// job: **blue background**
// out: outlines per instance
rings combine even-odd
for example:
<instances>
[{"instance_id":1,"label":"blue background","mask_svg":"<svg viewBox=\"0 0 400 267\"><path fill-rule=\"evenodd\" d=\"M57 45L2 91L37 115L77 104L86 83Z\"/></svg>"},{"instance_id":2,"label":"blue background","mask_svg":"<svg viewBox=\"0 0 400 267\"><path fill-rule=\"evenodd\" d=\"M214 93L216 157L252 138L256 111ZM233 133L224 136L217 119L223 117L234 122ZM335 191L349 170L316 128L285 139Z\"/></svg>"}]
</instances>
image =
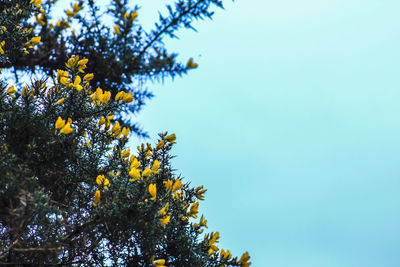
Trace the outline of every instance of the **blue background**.
<instances>
[{"instance_id":1,"label":"blue background","mask_svg":"<svg viewBox=\"0 0 400 267\"><path fill-rule=\"evenodd\" d=\"M400 266L400 216L399 212L400 194L399 138L400 90L399 82L400 40L400 2L383 0L283 0L277 1L242 0L234 2L225 1L226 11L218 10L212 22L208 21L195 23L198 33L182 30L179 35L180 40L166 40L166 46L180 53L183 62L192 56L200 66L185 77L152 85L156 96L136 119L149 131L154 143L158 133L166 130L177 133L175 168L194 185L205 185L209 190L200 207L209 222L209 230L221 232L221 247L230 249L236 256L248 249L254 266L292 267ZM143 23L149 23L157 15L156 11L165 1L143 1L139 17Z\"/></svg>"},{"instance_id":2,"label":"blue background","mask_svg":"<svg viewBox=\"0 0 400 267\"><path fill-rule=\"evenodd\" d=\"M165 40L166 47L180 54L179 58L185 63L191 56L200 66L184 77L146 85L156 94L136 119L151 134L151 140L132 140L132 148L142 141L155 143L159 132L167 131L177 133L174 166L193 186L204 185L209 190L199 208L208 220L209 230L221 232L221 248L230 249L234 255L239 255L248 249L254 266L295 267L400 266L400 216L399 212L400 194L399 138L400 90L399 82L400 42L400 2L387 0L239 0L234 3L225 0L226 11L217 10L213 21L195 22L198 33L182 29L179 33L180 40ZM157 11L165 12L164 5L174 1L156 0L143 0L132 3L140 5L139 21L149 30L158 17Z\"/></svg>"}]
</instances>

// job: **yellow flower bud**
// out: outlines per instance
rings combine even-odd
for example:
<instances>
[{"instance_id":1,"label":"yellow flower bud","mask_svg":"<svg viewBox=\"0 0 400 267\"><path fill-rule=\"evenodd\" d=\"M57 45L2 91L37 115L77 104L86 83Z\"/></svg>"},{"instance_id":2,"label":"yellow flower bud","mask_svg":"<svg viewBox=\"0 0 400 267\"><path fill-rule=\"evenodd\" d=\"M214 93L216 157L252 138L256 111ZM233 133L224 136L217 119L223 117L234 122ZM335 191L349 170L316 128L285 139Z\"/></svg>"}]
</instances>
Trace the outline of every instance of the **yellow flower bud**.
<instances>
[{"instance_id":1,"label":"yellow flower bud","mask_svg":"<svg viewBox=\"0 0 400 267\"><path fill-rule=\"evenodd\" d=\"M115 24L114 28L114 32L115 34L119 34L120 32L120 30L117 24L116 26Z\"/></svg>"},{"instance_id":2,"label":"yellow flower bud","mask_svg":"<svg viewBox=\"0 0 400 267\"><path fill-rule=\"evenodd\" d=\"M160 140L156 147L157 151L158 150L160 149L164 146L165 142L164 140Z\"/></svg>"},{"instance_id":3,"label":"yellow flower bud","mask_svg":"<svg viewBox=\"0 0 400 267\"><path fill-rule=\"evenodd\" d=\"M136 169L137 168L132 168L129 173L129 176L133 178L133 179L128 180L132 182L137 180L140 179L140 170Z\"/></svg>"},{"instance_id":4,"label":"yellow flower bud","mask_svg":"<svg viewBox=\"0 0 400 267\"><path fill-rule=\"evenodd\" d=\"M63 98L59 99L56 103L56 105L62 104L65 100L64 96Z\"/></svg>"},{"instance_id":5,"label":"yellow flower bud","mask_svg":"<svg viewBox=\"0 0 400 267\"><path fill-rule=\"evenodd\" d=\"M41 40L41 36L37 36L39 37L35 37L31 39L32 44L36 45L40 44Z\"/></svg>"},{"instance_id":6,"label":"yellow flower bud","mask_svg":"<svg viewBox=\"0 0 400 267\"><path fill-rule=\"evenodd\" d=\"M95 193L95 200L93 202L93 206L96 206L100 204L100 192L98 189Z\"/></svg>"},{"instance_id":7,"label":"yellow flower bud","mask_svg":"<svg viewBox=\"0 0 400 267\"><path fill-rule=\"evenodd\" d=\"M153 200L153 202L156 198L157 189L156 188L156 184L150 184L148 188L148 191L151 196L151 200Z\"/></svg>"},{"instance_id":8,"label":"yellow flower bud","mask_svg":"<svg viewBox=\"0 0 400 267\"><path fill-rule=\"evenodd\" d=\"M71 128L71 123L68 122L60 131L61 133L67 135L65 134L70 134L73 130L73 128Z\"/></svg>"},{"instance_id":9,"label":"yellow flower bud","mask_svg":"<svg viewBox=\"0 0 400 267\"><path fill-rule=\"evenodd\" d=\"M123 127L122 131L122 135L126 137L128 137L130 132L130 131L129 127Z\"/></svg>"},{"instance_id":10,"label":"yellow flower bud","mask_svg":"<svg viewBox=\"0 0 400 267\"><path fill-rule=\"evenodd\" d=\"M170 142L174 142L176 139L176 135L174 134L170 134L172 135L168 135L165 139Z\"/></svg>"},{"instance_id":11,"label":"yellow flower bud","mask_svg":"<svg viewBox=\"0 0 400 267\"><path fill-rule=\"evenodd\" d=\"M105 123L105 119L104 116L102 116L99 121L98 124L100 126L104 124Z\"/></svg>"},{"instance_id":12,"label":"yellow flower bud","mask_svg":"<svg viewBox=\"0 0 400 267\"><path fill-rule=\"evenodd\" d=\"M153 173L158 173L157 169L158 170L160 166L160 165L158 160L155 160L152 166L152 169Z\"/></svg>"},{"instance_id":13,"label":"yellow flower bud","mask_svg":"<svg viewBox=\"0 0 400 267\"><path fill-rule=\"evenodd\" d=\"M183 187L182 182L181 184L179 177L174 183L172 189L173 193L174 192L182 188Z\"/></svg>"},{"instance_id":14,"label":"yellow flower bud","mask_svg":"<svg viewBox=\"0 0 400 267\"><path fill-rule=\"evenodd\" d=\"M94 77L94 74L93 73L89 73L85 75L83 79L87 81L91 81Z\"/></svg>"},{"instance_id":15,"label":"yellow flower bud","mask_svg":"<svg viewBox=\"0 0 400 267\"><path fill-rule=\"evenodd\" d=\"M130 149L127 149L123 151L121 155L124 159L125 158L129 157L130 153Z\"/></svg>"},{"instance_id":16,"label":"yellow flower bud","mask_svg":"<svg viewBox=\"0 0 400 267\"><path fill-rule=\"evenodd\" d=\"M144 176L150 176L151 170L150 172L150 168L147 168L143 171L142 176L146 177Z\"/></svg>"},{"instance_id":17,"label":"yellow flower bud","mask_svg":"<svg viewBox=\"0 0 400 267\"><path fill-rule=\"evenodd\" d=\"M65 125L65 120L64 120L59 116L55 124L55 128L58 129L60 129L64 127Z\"/></svg>"},{"instance_id":18,"label":"yellow flower bud","mask_svg":"<svg viewBox=\"0 0 400 267\"><path fill-rule=\"evenodd\" d=\"M134 98L132 96L132 92L127 93L129 94L124 94L123 98L122 99L125 103L129 103L133 101Z\"/></svg>"}]
</instances>

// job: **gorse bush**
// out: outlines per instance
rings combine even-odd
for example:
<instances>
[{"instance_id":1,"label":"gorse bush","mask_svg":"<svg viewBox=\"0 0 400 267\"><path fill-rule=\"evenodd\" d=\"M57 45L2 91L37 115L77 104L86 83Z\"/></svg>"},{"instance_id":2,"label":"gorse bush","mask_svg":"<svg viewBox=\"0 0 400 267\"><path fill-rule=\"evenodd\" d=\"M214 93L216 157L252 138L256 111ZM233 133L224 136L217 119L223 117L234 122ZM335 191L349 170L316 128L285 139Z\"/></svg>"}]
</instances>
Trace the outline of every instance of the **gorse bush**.
<instances>
[{"instance_id":1,"label":"gorse bush","mask_svg":"<svg viewBox=\"0 0 400 267\"><path fill-rule=\"evenodd\" d=\"M127 146L132 124L122 116L123 112L139 110L144 92L128 86L136 74L152 78L164 72L171 74L162 48L159 62L147 51L160 41L161 31L171 35L181 22L188 28L192 18L208 14L208 6L214 1L179 1L175 11L170 7L170 16L162 19L156 30L142 38L130 32L138 10L126 11L127 2L114 1L110 12L122 20L114 26L114 34L99 36L105 28L78 15L83 8L83 0L65 12L68 18L53 25L48 23L48 12L54 1L43 4L37 1L10 1L1 4L0 35L0 59L3 67L11 68L17 77L41 70L44 77L25 84L0 78L0 264L15 265L29 265L150 266L250 266L248 252L239 257L233 257L229 251L217 247L219 232L202 233L207 226L207 220L198 214L199 201L204 199L204 186L192 187L176 174L171 165L171 151L176 139L175 134L161 133L156 144L143 144L134 149ZM121 67L112 74L102 75L113 68L105 64L112 52L111 48L104 54L91 54L91 48L101 47L102 41L128 51L113 51L116 57L113 62ZM77 19L85 34L85 27L100 27L100 32L80 36L63 34L73 19ZM191 58L186 65L175 64L182 72L197 66ZM87 1L91 16L99 20L93 1ZM28 23L32 13L36 22ZM125 60L130 52L130 64ZM132 66L138 69L128 72ZM174 24L164 28L165 24Z\"/></svg>"}]
</instances>

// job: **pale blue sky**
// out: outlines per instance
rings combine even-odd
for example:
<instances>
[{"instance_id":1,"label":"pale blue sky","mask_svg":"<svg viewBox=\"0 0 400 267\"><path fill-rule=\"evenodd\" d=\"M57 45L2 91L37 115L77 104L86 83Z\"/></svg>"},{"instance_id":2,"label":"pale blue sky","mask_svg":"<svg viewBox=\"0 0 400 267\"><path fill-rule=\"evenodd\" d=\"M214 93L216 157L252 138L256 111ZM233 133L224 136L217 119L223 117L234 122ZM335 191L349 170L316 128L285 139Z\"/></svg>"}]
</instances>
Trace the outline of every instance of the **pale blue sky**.
<instances>
[{"instance_id":1,"label":"pale blue sky","mask_svg":"<svg viewBox=\"0 0 400 267\"><path fill-rule=\"evenodd\" d=\"M217 10L213 21L201 21L195 24L198 32L180 31L180 40L166 41L166 46L180 53L183 61L193 56L199 67L187 76L160 84L149 85L157 96L148 104L137 118L155 141L158 133L166 130L177 133L175 168L194 185L205 185L209 190L200 208L209 222L209 230L221 232L221 247L230 249L236 256L248 249L255 266L290 267L298 266L317 267L400 266L399 244L400 240L400 140L400 84L400 18L398 14L400 2L384 0L282 0L278 1L238 0L234 3L225 0L226 11ZM142 1L140 16L143 23L148 23L165 1Z\"/></svg>"},{"instance_id":2,"label":"pale blue sky","mask_svg":"<svg viewBox=\"0 0 400 267\"><path fill-rule=\"evenodd\" d=\"M174 166L193 186L204 185L209 190L199 208L208 220L209 230L221 232L221 248L229 249L237 256L248 249L255 267L377 267L400 267L399 245L400 241L400 118L400 67L400 2L387 0L238 0L234 3L225 0L226 11L217 10L213 21L201 21L195 24L198 32L180 30L180 40L165 40L166 46L172 51L179 52L182 62L193 56L200 67L172 82L167 79L164 84L148 84L156 95L136 118L149 133L154 144L158 132L168 131L177 133ZM157 13L169 0L141 0L134 3L142 7L139 12L139 21L149 28L158 17Z\"/></svg>"}]
</instances>

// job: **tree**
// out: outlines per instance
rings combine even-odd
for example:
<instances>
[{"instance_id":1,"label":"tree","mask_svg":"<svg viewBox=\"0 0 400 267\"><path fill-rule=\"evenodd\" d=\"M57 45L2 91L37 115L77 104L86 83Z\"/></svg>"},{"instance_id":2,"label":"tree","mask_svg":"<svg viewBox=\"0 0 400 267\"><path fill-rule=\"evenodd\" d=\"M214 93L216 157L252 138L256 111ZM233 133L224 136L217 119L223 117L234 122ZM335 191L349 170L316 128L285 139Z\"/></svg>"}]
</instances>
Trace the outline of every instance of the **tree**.
<instances>
[{"instance_id":1,"label":"tree","mask_svg":"<svg viewBox=\"0 0 400 267\"><path fill-rule=\"evenodd\" d=\"M160 16L155 30L146 34L137 22L138 7L129 10L127 1L114 0L108 12L115 19L114 32L101 23L101 17L94 1L79 1L65 11L66 17L52 25L50 13L54 0L42 4L40 0L19 0L0 3L0 65L15 75L14 82L2 77L0 83L0 264L70 265L177 266L250 266L248 252L239 257L233 257L229 251L221 250L216 246L219 238L219 232L202 233L208 222L198 214L199 201L204 199L204 186L192 187L176 174L171 165L171 150L176 139L175 134L161 133L157 144L138 145L136 154L127 145L131 129L138 135L146 135L128 117L139 110L151 93L133 85L146 80L179 75L196 66L191 58L186 65L175 62L175 54L168 54L160 41L163 35L175 36L175 31L181 26L190 28L193 19L211 16L210 5L223 6L218 0L179 0L174 7L168 6L169 16ZM19 80L33 74L43 76L25 84ZM76 32L69 27L76 23Z\"/></svg>"}]
</instances>

